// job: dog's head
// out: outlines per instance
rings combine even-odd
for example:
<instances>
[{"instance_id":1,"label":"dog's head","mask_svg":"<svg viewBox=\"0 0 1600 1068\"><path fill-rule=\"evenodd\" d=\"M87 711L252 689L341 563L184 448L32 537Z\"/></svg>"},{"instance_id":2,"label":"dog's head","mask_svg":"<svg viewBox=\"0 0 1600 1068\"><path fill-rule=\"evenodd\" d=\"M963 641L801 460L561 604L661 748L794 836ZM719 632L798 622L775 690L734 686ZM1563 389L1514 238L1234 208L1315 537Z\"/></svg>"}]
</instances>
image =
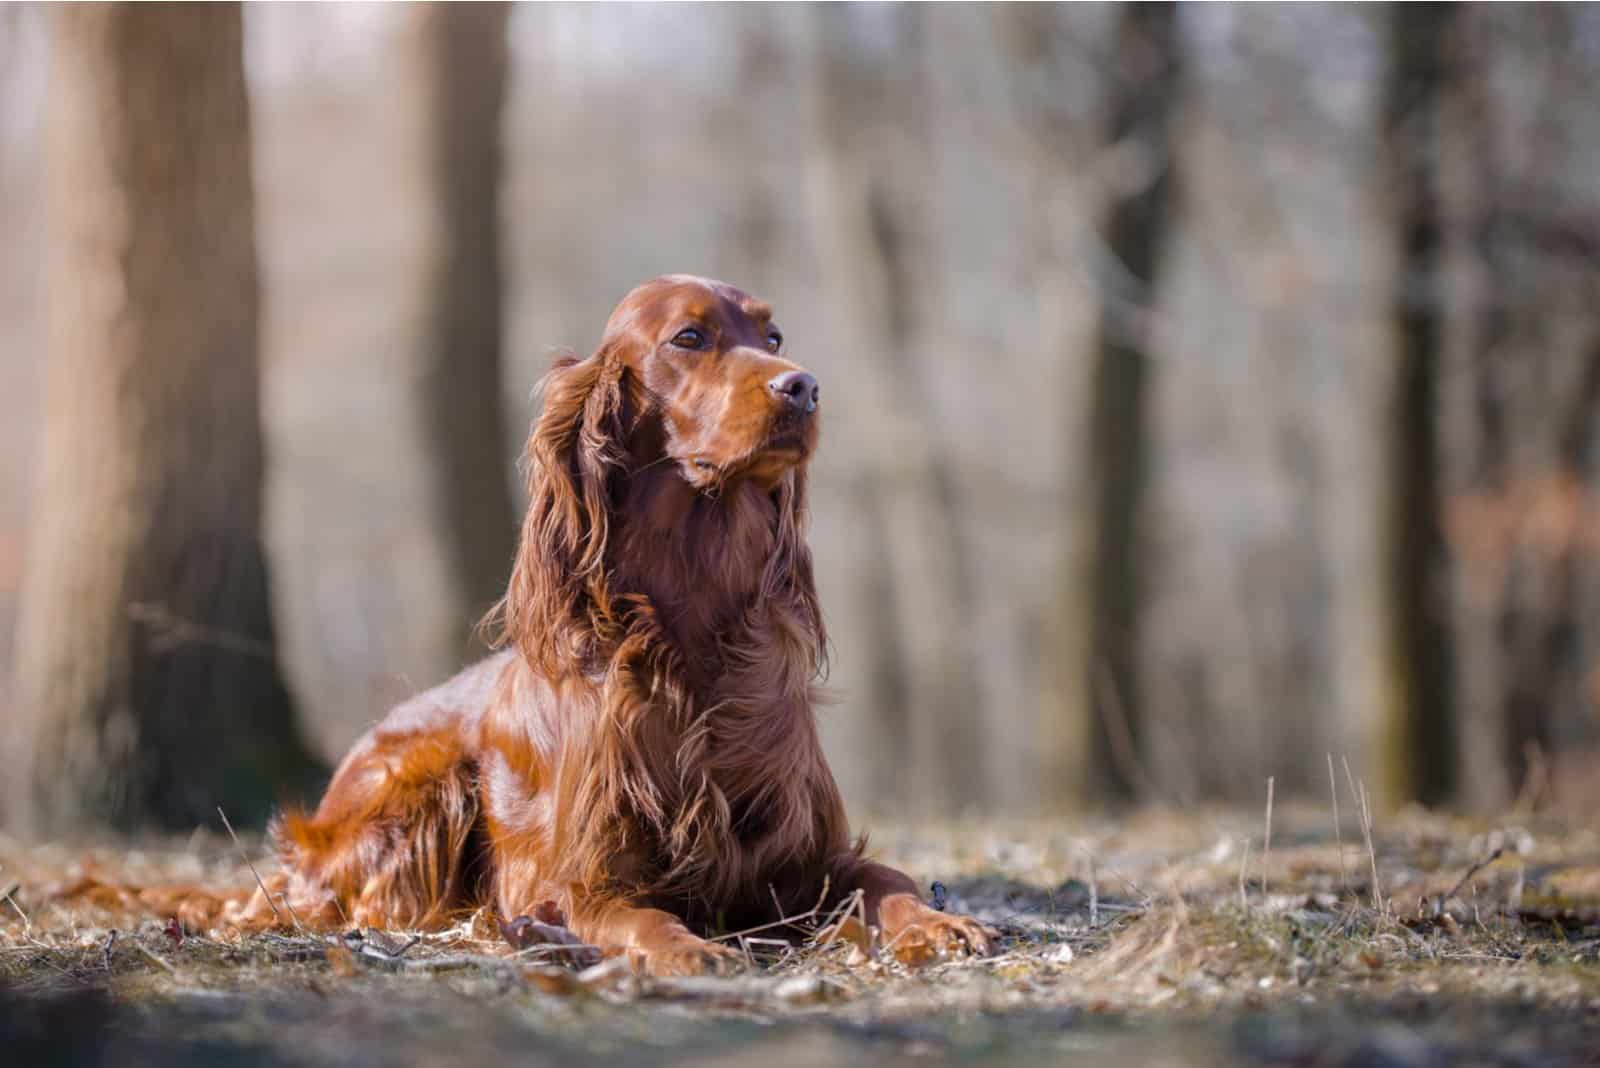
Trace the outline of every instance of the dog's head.
<instances>
[{"instance_id":1,"label":"dog's head","mask_svg":"<svg viewBox=\"0 0 1600 1068\"><path fill-rule=\"evenodd\" d=\"M544 381L544 409L531 434L527 452L529 508L510 588L499 609L505 639L516 641L535 666L551 674L588 661L616 614L611 606L605 553L622 497L620 479L673 477L709 504L735 489L756 490L771 499L772 551L756 577L768 592L791 588L804 603L820 640L821 628L803 536L805 468L818 443L820 389L815 377L789 359L769 304L725 283L684 275L657 277L630 292L611 314L598 349L587 358L562 357Z\"/></svg>"},{"instance_id":2,"label":"dog's head","mask_svg":"<svg viewBox=\"0 0 1600 1068\"><path fill-rule=\"evenodd\" d=\"M623 377L630 390L636 426L657 422L663 432L658 443L635 432L631 447L646 454L628 457L632 465L670 460L689 484L708 489L742 477L770 485L810 457L817 444L820 389L814 376L785 357L783 334L774 321L771 306L728 284L689 276L666 276L644 284L629 294L614 310L595 358Z\"/></svg>"}]
</instances>

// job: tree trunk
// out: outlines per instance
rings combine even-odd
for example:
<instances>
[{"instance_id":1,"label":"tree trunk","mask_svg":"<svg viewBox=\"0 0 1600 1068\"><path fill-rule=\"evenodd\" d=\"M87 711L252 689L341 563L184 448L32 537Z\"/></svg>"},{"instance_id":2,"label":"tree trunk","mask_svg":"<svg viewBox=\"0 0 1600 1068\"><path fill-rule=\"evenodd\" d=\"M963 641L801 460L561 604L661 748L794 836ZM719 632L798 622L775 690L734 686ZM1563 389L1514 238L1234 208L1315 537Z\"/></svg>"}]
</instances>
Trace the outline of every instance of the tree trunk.
<instances>
[{"instance_id":1,"label":"tree trunk","mask_svg":"<svg viewBox=\"0 0 1600 1068\"><path fill-rule=\"evenodd\" d=\"M422 94L424 156L433 230L429 261L421 280L424 289L422 406L427 414L430 453L436 458L434 495L438 529L447 542L448 557L467 610L463 625L470 625L504 593L515 545L516 521L511 498L509 453L502 400L501 277L498 206L501 165L500 119L506 92L508 7L504 4L427 4L416 9Z\"/></svg>"},{"instance_id":2,"label":"tree trunk","mask_svg":"<svg viewBox=\"0 0 1600 1068\"><path fill-rule=\"evenodd\" d=\"M1378 744L1387 799L1442 800L1453 787L1456 741L1451 707L1446 563L1441 532L1437 419L1443 314L1441 276L1443 241L1437 170L1441 142L1441 106L1450 81L1455 9L1448 4L1396 4L1391 13L1391 69L1384 102L1392 187L1398 196L1395 313L1398 358L1391 394L1383 519L1389 710L1385 737Z\"/></svg>"},{"instance_id":3,"label":"tree trunk","mask_svg":"<svg viewBox=\"0 0 1600 1068\"><path fill-rule=\"evenodd\" d=\"M28 763L25 808L41 832L93 826L186 826L215 820L219 804L236 824L261 823L274 800L302 792L319 774L294 727L291 701L276 661L268 584L260 537L263 464L257 338L258 293L249 125L238 4L185 8L116 4L61 7L55 14L50 166L49 362L42 467L20 613L16 676Z\"/></svg>"},{"instance_id":4,"label":"tree trunk","mask_svg":"<svg viewBox=\"0 0 1600 1068\"><path fill-rule=\"evenodd\" d=\"M1446 136L1437 177L1450 267L1441 303L1448 329L1443 344L1441 514L1453 565L1454 693L1461 729L1456 785L1459 799L1481 810L1496 811L1525 789L1539 794L1544 764L1590 776L1600 732L1594 717L1596 663L1600 661L1595 426L1600 414L1600 205L1586 148L1600 131L1587 95L1600 67L1581 43L1594 33L1593 16L1581 8L1558 6L1521 9L1455 9L1451 54L1459 68L1438 119ZM1413 34L1425 42L1438 35L1422 24ZM1516 95L1493 89L1515 84Z\"/></svg>"},{"instance_id":5,"label":"tree trunk","mask_svg":"<svg viewBox=\"0 0 1600 1068\"><path fill-rule=\"evenodd\" d=\"M1095 784L1123 797L1142 792L1140 761L1139 617L1141 604L1140 530L1147 477L1146 389L1149 335L1143 309L1150 304L1170 221L1176 177L1172 123L1178 88L1178 44L1174 3L1125 4L1114 42L1116 84L1111 88L1109 142L1134 165L1124 172L1124 186L1112 191L1105 236L1107 248L1138 293L1108 293L1103 301L1097 363L1092 373L1089 454L1092 511L1089 544L1088 660L1082 675L1092 714L1092 772L1102 780Z\"/></svg>"}]
</instances>

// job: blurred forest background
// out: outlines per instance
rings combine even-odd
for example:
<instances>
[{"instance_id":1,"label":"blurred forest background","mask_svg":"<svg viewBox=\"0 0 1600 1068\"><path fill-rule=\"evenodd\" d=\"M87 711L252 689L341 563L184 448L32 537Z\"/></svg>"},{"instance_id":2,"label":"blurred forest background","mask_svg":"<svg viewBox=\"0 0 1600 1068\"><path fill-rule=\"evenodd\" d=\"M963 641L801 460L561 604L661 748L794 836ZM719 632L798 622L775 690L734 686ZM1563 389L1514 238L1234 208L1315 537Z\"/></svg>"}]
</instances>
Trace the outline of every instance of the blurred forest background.
<instances>
[{"instance_id":1,"label":"blurred forest background","mask_svg":"<svg viewBox=\"0 0 1600 1068\"><path fill-rule=\"evenodd\" d=\"M217 801L256 821L268 795L304 787L388 706L476 656L470 627L504 582L521 495L515 464L553 349L591 350L611 305L636 283L664 271L718 276L774 300L794 358L819 375L829 398L813 490L815 554L836 654L823 730L836 773L856 806L908 815L1047 813L1087 801L1195 802L1326 793L1329 755L1348 758L1384 806L1411 799L1481 808L1600 799L1600 105L1600 8L1572 5L550 6L323 5L0 9L0 635L6 820L43 829L210 822Z\"/></svg>"}]
</instances>

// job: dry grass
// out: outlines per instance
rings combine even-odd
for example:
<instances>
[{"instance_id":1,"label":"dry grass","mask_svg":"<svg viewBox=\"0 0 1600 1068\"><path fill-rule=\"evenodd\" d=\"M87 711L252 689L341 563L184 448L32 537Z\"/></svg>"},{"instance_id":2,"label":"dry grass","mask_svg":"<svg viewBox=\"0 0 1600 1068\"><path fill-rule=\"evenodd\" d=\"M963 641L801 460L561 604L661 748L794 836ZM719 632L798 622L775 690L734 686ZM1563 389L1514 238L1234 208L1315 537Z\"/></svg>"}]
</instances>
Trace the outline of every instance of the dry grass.
<instances>
[{"instance_id":1,"label":"dry grass","mask_svg":"<svg viewBox=\"0 0 1600 1068\"><path fill-rule=\"evenodd\" d=\"M878 851L948 889L949 908L974 912L1005 933L1003 952L984 961L930 959L916 967L849 942L784 944L764 930L729 934L750 962L741 975L693 980L640 980L612 962L584 968L563 945L512 952L481 916L442 933L363 932L337 937L180 933L160 916L138 914L111 901L61 900L55 890L87 875L125 883L198 882L220 887L252 886L253 874L226 836L73 848L0 842L0 1042L64 1063L201 1063L222 1053L270 1063L444 1063L505 1057L604 1057L630 1064L676 1060L849 1061L933 1055L1018 1063L1072 1051L1173 1063L1444 1063L1469 1055L1491 1063L1593 1063L1600 1055L1600 834L1568 827L1479 825L1416 813L1375 827L1355 788L1366 863L1351 864L1328 811L1278 803L1264 827L1261 812L1139 813L1119 822L1078 826L951 826L878 831ZM803 918L813 929L837 924L818 910Z\"/></svg>"}]
</instances>

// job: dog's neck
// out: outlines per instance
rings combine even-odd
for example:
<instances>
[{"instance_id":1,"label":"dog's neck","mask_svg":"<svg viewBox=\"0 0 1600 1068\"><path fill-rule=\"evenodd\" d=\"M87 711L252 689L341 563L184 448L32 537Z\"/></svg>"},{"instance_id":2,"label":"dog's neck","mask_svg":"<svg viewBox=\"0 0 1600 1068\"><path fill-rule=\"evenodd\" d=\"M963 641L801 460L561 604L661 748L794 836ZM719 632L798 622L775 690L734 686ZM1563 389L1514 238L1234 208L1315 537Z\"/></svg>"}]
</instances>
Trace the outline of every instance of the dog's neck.
<instances>
[{"instance_id":1,"label":"dog's neck","mask_svg":"<svg viewBox=\"0 0 1600 1068\"><path fill-rule=\"evenodd\" d=\"M664 463L634 475L622 487L613 531L615 592L646 595L668 641L676 648L690 699L687 718L652 717L652 727L677 732L669 743L644 749L671 755L672 763L651 778L689 791L668 808L685 815L664 834L672 879L689 899L711 901L761 899L783 865L817 860L847 846L842 802L824 758L812 710L819 638L812 608L799 593L799 583L773 582L771 564L781 565L783 506L774 489L748 480L731 480L715 495L694 489ZM685 780L670 769L697 768L704 777ZM788 762L786 774L771 774L770 758Z\"/></svg>"},{"instance_id":2,"label":"dog's neck","mask_svg":"<svg viewBox=\"0 0 1600 1068\"><path fill-rule=\"evenodd\" d=\"M711 494L687 484L669 460L628 476L622 488L610 548L614 593L637 593L650 599L662 627L694 674L719 672L728 635L759 602L765 566L777 547L778 508L771 491L737 478Z\"/></svg>"}]
</instances>

